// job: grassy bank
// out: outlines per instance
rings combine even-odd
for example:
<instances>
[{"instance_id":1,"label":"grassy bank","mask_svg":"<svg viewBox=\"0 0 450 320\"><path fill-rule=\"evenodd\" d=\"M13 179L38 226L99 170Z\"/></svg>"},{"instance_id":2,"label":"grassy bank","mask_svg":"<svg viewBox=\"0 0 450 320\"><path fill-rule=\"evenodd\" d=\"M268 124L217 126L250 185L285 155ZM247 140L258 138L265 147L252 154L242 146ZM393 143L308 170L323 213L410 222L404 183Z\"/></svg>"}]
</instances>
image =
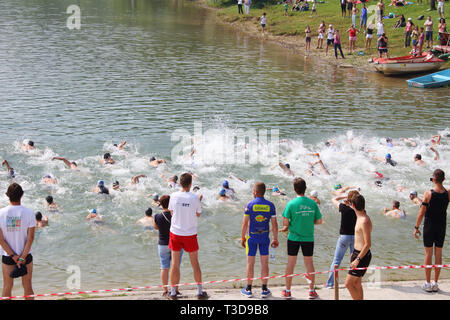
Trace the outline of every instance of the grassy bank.
<instances>
[{"instance_id":1,"label":"grassy bank","mask_svg":"<svg viewBox=\"0 0 450 320\"><path fill-rule=\"evenodd\" d=\"M304 31L308 24L312 31L311 54L324 57L325 49L315 49L317 45L317 30L321 22L325 21L326 27L331 24L340 31L342 47L345 55L345 63L363 67L367 64L367 59L378 55L376 44L376 31L369 50L365 50L365 33L357 33L356 52L348 56L348 36L346 32L352 24L351 15L347 14L346 18L341 17L340 5L338 0L327 0L323 3L317 3L317 14L311 15L311 11L300 12L292 11L290 5L288 16L284 16L283 4L277 2L253 0L249 15L238 14L237 0L203 0L208 6L217 8L217 16L221 21L235 25L242 30L261 37L259 19L265 11L267 15L266 38L295 45L300 48L304 47ZM407 20L410 16L415 24L422 28L428 14L432 17L434 24L434 38L433 44L438 44L437 40L439 16L437 10L427 11L430 6L423 1L422 5L413 4L402 7L389 6L390 1L385 1L385 15L392 13L396 15L403 14ZM388 48L391 57L409 54L412 48L404 48L404 26L395 30L394 25L399 18L383 19L385 31L389 39ZM368 8L378 2L377 1L372 0L365 4ZM360 57L355 54L362 50L365 55ZM421 15L425 15L424 20L416 20ZM334 48L329 48L332 50L331 55L334 61ZM362 9L362 4L357 4L358 9ZM375 15L375 11L369 13L369 19L371 14ZM450 67L450 63L448 61L445 67ZM450 3L446 2L446 7L450 7ZM357 23L359 29L359 13ZM326 47L326 34L324 43Z\"/></svg>"}]
</instances>

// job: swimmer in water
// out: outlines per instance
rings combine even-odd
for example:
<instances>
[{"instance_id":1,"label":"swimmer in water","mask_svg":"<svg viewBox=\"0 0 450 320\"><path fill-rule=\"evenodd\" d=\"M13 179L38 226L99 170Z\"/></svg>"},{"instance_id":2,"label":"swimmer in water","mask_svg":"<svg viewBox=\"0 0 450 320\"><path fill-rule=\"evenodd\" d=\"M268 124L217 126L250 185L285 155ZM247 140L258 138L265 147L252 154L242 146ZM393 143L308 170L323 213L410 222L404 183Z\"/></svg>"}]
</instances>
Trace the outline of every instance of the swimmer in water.
<instances>
[{"instance_id":1,"label":"swimmer in water","mask_svg":"<svg viewBox=\"0 0 450 320\"><path fill-rule=\"evenodd\" d=\"M407 138L402 138L399 140L406 141L404 142L409 143L412 147L416 147L417 145L417 144L413 139Z\"/></svg>"},{"instance_id":2,"label":"swimmer in water","mask_svg":"<svg viewBox=\"0 0 450 320\"><path fill-rule=\"evenodd\" d=\"M103 155L103 159L101 159L101 163L105 165L108 164L115 164L115 160L112 158L110 153L106 153Z\"/></svg>"},{"instance_id":3,"label":"swimmer in water","mask_svg":"<svg viewBox=\"0 0 450 320\"><path fill-rule=\"evenodd\" d=\"M342 187L342 185L340 184L335 184L333 188L334 188L333 194L336 195L341 195L350 190L353 189L357 191L360 191L360 188L356 188L355 186L350 186Z\"/></svg>"},{"instance_id":4,"label":"swimmer in water","mask_svg":"<svg viewBox=\"0 0 450 320\"><path fill-rule=\"evenodd\" d=\"M440 157L438 151L432 146L431 145L430 150L434 152L435 154L434 160L437 161L438 161Z\"/></svg>"},{"instance_id":5,"label":"swimmer in water","mask_svg":"<svg viewBox=\"0 0 450 320\"><path fill-rule=\"evenodd\" d=\"M431 141L433 145L434 147L434 145L438 145L440 144L441 136L442 135L437 134L439 135L434 135L431 140Z\"/></svg>"},{"instance_id":6,"label":"swimmer in water","mask_svg":"<svg viewBox=\"0 0 450 320\"><path fill-rule=\"evenodd\" d=\"M38 228L42 228L48 226L48 218L44 215L42 215L42 213L38 211L35 215L36 223L36 227Z\"/></svg>"},{"instance_id":7,"label":"swimmer in water","mask_svg":"<svg viewBox=\"0 0 450 320\"><path fill-rule=\"evenodd\" d=\"M137 221L136 224L140 224L144 226L144 230L154 230L154 219L152 216L152 210L153 209L149 208L145 211L145 217L142 218Z\"/></svg>"},{"instance_id":8,"label":"swimmer in water","mask_svg":"<svg viewBox=\"0 0 450 320\"><path fill-rule=\"evenodd\" d=\"M167 178L162 174L161 173L161 178L165 180L168 184L168 187L171 188L178 188L181 186L178 183L178 177L179 176L175 175L169 178Z\"/></svg>"},{"instance_id":9,"label":"swimmer in water","mask_svg":"<svg viewBox=\"0 0 450 320\"><path fill-rule=\"evenodd\" d=\"M323 172L327 175L331 175L330 174L326 167L323 163L322 160L318 160L318 161L309 164L310 166L307 172L308 174L313 175L314 175L314 167L318 164L320 164L321 170Z\"/></svg>"},{"instance_id":10,"label":"swimmer in water","mask_svg":"<svg viewBox=\"0 0 450 320\"><path fill-rule=\"evenodd\" d=\"M422 201L423 200L419 198L418 195L417 191L411 191L409 197L412 202L416 205L421 205Z\"/></svg>"},{"instance_id":11,"label":"swimmer in water","mask_svg":"<svg viewBox=\"0 0 450 320\"><path fill-rule=\"evenodd\" d=\"M87 217L86 216L86 221L90 221L96 224L103 224L104 222L101 216L98 214L96 209L91 209Z\"/></svg>"},{"instance_id":12,"label":"swimmer in water","mask_svg":"<svg viewBox=\"0 0 450 320\"><path fill-rule=\"evenodd\" d=\"M232 188L230 188L229 183L227 180L224 180L222 184L223 189L226 191L226 195L229 197L234 199L235 197L235 190Z\"/></svg>"},{"instance_id":13,"label":"swimmer in water","mask_svg":"<svg viewBox=\"0 0 450 320\"><path fill-rule=\"evenodd\" d=\"M373 159L384 163L386 164L390 164L392 166L396 166L397 164L397 162L393 160L391 154L389 153L387 154L386 154L385 158L373 157Z\"/></svg>"},{"instance_id":14,"label":"swimmer in water","mask_svg":"<svg viewBox=\"0 0 450 320\"><path fill-rule=\"evenodd\" d=\"M280 190L277 186L274 186L272 189L272 195L275 196L286 196L286 192L284 190Z\"/></svg>"},{"instance_id":15,"label":"swimmer in water","mask_svg":"<svg viewBox=\"0 0 450 320\"><path fill-rule=\"evenodd\" d=\"M386 144L387 146L392 148L393 146L394 148L394 144L392 138L388 137L386 139Z\"/></svg>"},{"instance_id":16,"label":"swimmer in water","mask_svg":"<svg viewBox=\"0 0 450 320\"><path fill-rule=\"evenodd\" d=\"M119 150L123 150L124 147L127 142L128 141L124 141L118 145L117 144L113 144L113 146L117 148Z\"/></svg>"},{"instance_id":17,"label":"swimmer in water","mask_svg":"<svg viewBox=\"0 0 450 320\"><path fill-rule=\"evenodd\" d=\"M157 193L152 194L148 195L152 197L152 205L155 206L159 207L160 205L159 194Z\"/></svg>"},{"instance_id":18,"label":"swimmer in water","mask_svg":"<svg viewBox=\"0 0 450 320\"><path fill-rule=\"evenodd\" d=\"M114 181L112 185L112 189L115 191L119 190L120 186L120 185L119 181L115 180L117 181Z\"/></svg>"},{"instance_id":19,"label":"swimmer in water","mask_svg":"<svg viewBox=\"0 0 450 320\"><path fill-rule=\"evenodd\" d=\"M199 190L200 190L199 186L194 186L192 190L192 191L194 194L198 194L200 201L202 201L203 197L203 195L201 194L199 194Z\"/></svg>"},{"instance_id":20,"label":"swimmer in water","mask_svg":"<svg viewBox=\"0 0 450 320\"><path fill-rule=\"evenodd\" d=\"M279 161L279 166L284 172L290 176L294 177L295 176L293 172L290 168L290 164L288 163L284 164L280 162Z\"/></svg>"},{"instance_id":21,"label":"swimmer in water","mask_svg":"<svg viewBox=\"0 0 450 320\"><path fill-rule=\"evenodd\" d=\"M162 159L156 159L155 157L151 157L149 161L149 164L154 167L157 167L161 164L165 164L166 162L166 160Z\"/></svg>"},{"instance_id":22,"label":"swimmer in water","mask_svg":"<svg viewBox=\"0 0 450 320\"><path fill-rule=\"evenodd\" d=\"M242 179L231 174L230 173L229 178L232 179L237 180L243 183L247 183L247 180Z\"/></svg>"},{"instance_id":23,"label":"swimmer in water","mask_svg":"<svg viewBox=\"0 0 450 320\"><path fill-rule=\"evenodd\" d=\"M103 180L99 180L97 183L97 186L91 191L99 194L109 194L109 191L107 187L105 187L104 182Z\"/></svg>"},{"instance_id":24,"label":"swimmer in water","mask_svg":"<svg viewBox=\"0 0 450 320\"><path fill-rule=\"evenodd\" d=\"M422 160L422 156L419 154L415 154L414 159L414 163L417 165L425 165L426 163Z\"/></svg>"},{"instance_id":25,"label":"swimmer in water","mask_svg":"<svg viewBox=\"0 0 450 320\"><path fill-rule=\"evenodd\" d=\"M7 165L6 166L8 173L8 178L12 179L15 178L15 173L13 168L11 167L10 166L7 160L5 160L2 162L2 166L3 166Z\"/></svg>"},{"instance_id":26,"label":"swimmer in water","mask_svg":"<svg viewBox=\"0 0 450 320\"><path fill-rule=\"evenodd\" d=\"M50 212L55 213L60 211L60 206L55 202L54 201L53 197L49 195L45 198L46 202L46 206Z\"/></svg>"},{"instance_id":27,"label":"swimmer in water","mask_svg":"<svg viewBox=\"0 0 450 320\"><path fill-rule=\"evenodd\" d=\"M30 140L26 139L22 142L22 143L21 147L23 151L28 151L33 150L35 149L34 144L34 142Z\"/></svg>"},{"instance_id":28,"label":"swimmer in water","mask_svg":"<svg viewBox=\"0 0 450 320\"><path fill-rule=\"evenodd\" d=\"M146 178L148 177L144 174L142 174L134 176L131 180L131 184L133 185L139 183L139 179L142 178Z\"/></svg>"},{"instance_id":29,"label":"swimmer in water","mask_svg":"<svg viewBox=\"0 0 450 320\"><path fill-rule=\"evenodd\" d=\"M63 161L66 166L71 169L74 170L78 169L77 163L73 161L71 162L66 159L67 158L61 157L54 157L50 160L54 161L55 160L59 160Z\"/></svg>"},{"instance_id":30,"label":"swimmer in water","mask_svg":"<svg viewBox=\"0 0 450 320\"><path fill-rule=\"evenodd\" d=\"M385 208L382 213L382 214L388 217L398 218L402 218L402 219L406 218L406 212L403 210L399 209L400 205L400 202L398 201L393 201L392 208L393 209Z\"/></svg>"},{"instance_id":31,"label":"swimmer in water","mask_svg":"<svg viewBox=\"0 0 450 320\"><path fill-rule=\"evenodd\" d=\"M224 201L226 201L230 199L230 198L231 197L227 196L226 191L225 189L221 189L219 193L219 200Z\"/></svg>"},{"instance_id":32,"label":"swimmer in water","mask_svg":"<svg viewBox=\"0 0 450 320\"><path fill-rule=\"evenodd\" d=\"M42 183L47 184L57 184L57 180L50 174L45 175L42 179Z\"/></svg>"},{"instance_id":33,"label":"swimmer in water","mask_svg":"<svg viewBox=\"0 0 450 320\"><path fill-rule=\"evenodd\" d=\"M318 206L319 204L320 206L320 199L318 197L318 191L314 190L310 192L310 194L309 198L316 202Z\"/></svg>"}]
</instances>

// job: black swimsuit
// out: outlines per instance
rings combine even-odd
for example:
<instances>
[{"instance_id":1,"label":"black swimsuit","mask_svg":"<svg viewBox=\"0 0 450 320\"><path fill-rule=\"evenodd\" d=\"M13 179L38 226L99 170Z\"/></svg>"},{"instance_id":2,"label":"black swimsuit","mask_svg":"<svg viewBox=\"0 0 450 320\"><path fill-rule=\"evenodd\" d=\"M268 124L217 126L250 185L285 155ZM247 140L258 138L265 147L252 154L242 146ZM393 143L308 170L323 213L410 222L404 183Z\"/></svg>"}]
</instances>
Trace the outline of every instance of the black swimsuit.
<instances>
[{"instance_id":1,"label":"black swimsuit","mask_svg":"<svg viewBox=\"0 0 450 320\"><path fill-rule=\"evenodd\" d=\"M439 193L431 190L432 193L431 198L425 213L425 217L423 231L423 241L425 247L433 247L433 243L435 247L442 248L445 239L447 223L446 219L447 215L447 209L449 201L448 193L447 189L444 193Z\"/></svg>"}]
</instances>

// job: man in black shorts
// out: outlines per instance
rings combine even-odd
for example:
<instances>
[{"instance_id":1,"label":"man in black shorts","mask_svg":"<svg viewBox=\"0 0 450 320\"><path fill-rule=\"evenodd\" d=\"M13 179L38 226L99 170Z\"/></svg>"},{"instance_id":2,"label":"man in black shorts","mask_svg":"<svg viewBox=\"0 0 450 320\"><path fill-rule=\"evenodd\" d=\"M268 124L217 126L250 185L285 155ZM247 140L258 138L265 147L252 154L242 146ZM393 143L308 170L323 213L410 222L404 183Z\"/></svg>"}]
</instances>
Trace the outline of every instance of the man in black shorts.
<instances>
[{"instance_id":1,"label":"man in black shorts","mask_svg":"<svg viewBox=\"0 0 450 320\"><path fill-rule=\"evenodd\" d=\"M346 8L347 0L340 0L341 9L341 13L342 17L344 17L345 19L346 15Z\"/></svg>"},{"instance_id":2,"label":"man in black shorts","mask_svg":"<svg viewBox=\"0 0 450 320\"><path fill-rule=\"evenodd\" d=\"M370 219L365 210L365 198L359 194L352 197L351 202L351 206L354 210L356 214L355 234L354 249L352 254L350 267L351 269L360 268L367 268L370 263L372 255L370 250L371 246L371 240L372 224ZM345 285L354 300L363 300L362 278L366 272L366 270L349 270L345 283Z\"/></svg>"},{"instance_id":3,"label":"man in black shorts","mask_svg":"<svg viewBox=\"0 0 450 320\"><path fill-rule=\"evenodd\" d=\"M444 188L443 183L445 179L445 175L444 171L440 169L436 169L433 173L433 177L429 179L434 183L434 188L425 192L422 204L419 210L415 227L414 236L417 240L420 235L419 227L423 218L425 217L423 231L423 238L425 253L424 265L432 265L433 247L435 254L435 264L438 265L442 264L442 250L445 238L447 222L446 223L447 209L450 195L448 191ZM430 284L431 276L431 269L426 267L425 271L426 281L422 288L428 292L438 292L438 281L440 273L440 268L435 268L435 278L434 283Z\"/></svg>"},{"instance_id":4,"label":"man in black shorts","mask_svg":"<svg viewBox=\"0 0 450 320\"><path fill-rule=\"evenodd\" d=\"M31 249L34 237L36 223L35 216L33 211L21 205L21 199L23 195L23 190L19 184L13 182L9 187L6 193L10 201L10 205L0 210L0 242L2 254L3 288L2 297L11 297L15 277L22 276L22 285L24 289L24 295L33 295L32 282L33 258ZM31 301L34 298L26 298Z\"/></svg>"}]
</instances>

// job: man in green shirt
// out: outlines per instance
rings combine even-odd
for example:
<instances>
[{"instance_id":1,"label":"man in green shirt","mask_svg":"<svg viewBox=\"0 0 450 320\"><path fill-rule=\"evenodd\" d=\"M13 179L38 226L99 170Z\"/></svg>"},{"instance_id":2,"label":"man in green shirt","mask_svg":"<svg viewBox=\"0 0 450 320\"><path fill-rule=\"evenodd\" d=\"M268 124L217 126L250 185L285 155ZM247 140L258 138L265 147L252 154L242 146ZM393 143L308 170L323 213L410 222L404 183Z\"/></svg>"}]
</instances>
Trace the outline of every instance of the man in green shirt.
<instances>
[{"instance_id":1,"label":"man in green shirt","mask_svg":"<svg viewBox=\"0 0 450 320\"><path fill-rule=\"evenodd\" d=\"M292 200L287 204L283 214L283 227L280 232L289 231L287 244L288 252L288 261L285 274L289 275L294 273L294 268L296 264L298 252L301 247L307 274L314 271L313 259L314 239L314 224L322 224L322 215L316 202L309 198L305 197L306 183L302 178L296 178L293 182L294 189L298 197ZM286 277L286 290L283 290L282 295L287 299L291 299L291 291L292 277ZM316 299L318 296L314 288L315 275L309 275L311 280L309 294L309 299Z\"/></svg>"}]
</instances>

